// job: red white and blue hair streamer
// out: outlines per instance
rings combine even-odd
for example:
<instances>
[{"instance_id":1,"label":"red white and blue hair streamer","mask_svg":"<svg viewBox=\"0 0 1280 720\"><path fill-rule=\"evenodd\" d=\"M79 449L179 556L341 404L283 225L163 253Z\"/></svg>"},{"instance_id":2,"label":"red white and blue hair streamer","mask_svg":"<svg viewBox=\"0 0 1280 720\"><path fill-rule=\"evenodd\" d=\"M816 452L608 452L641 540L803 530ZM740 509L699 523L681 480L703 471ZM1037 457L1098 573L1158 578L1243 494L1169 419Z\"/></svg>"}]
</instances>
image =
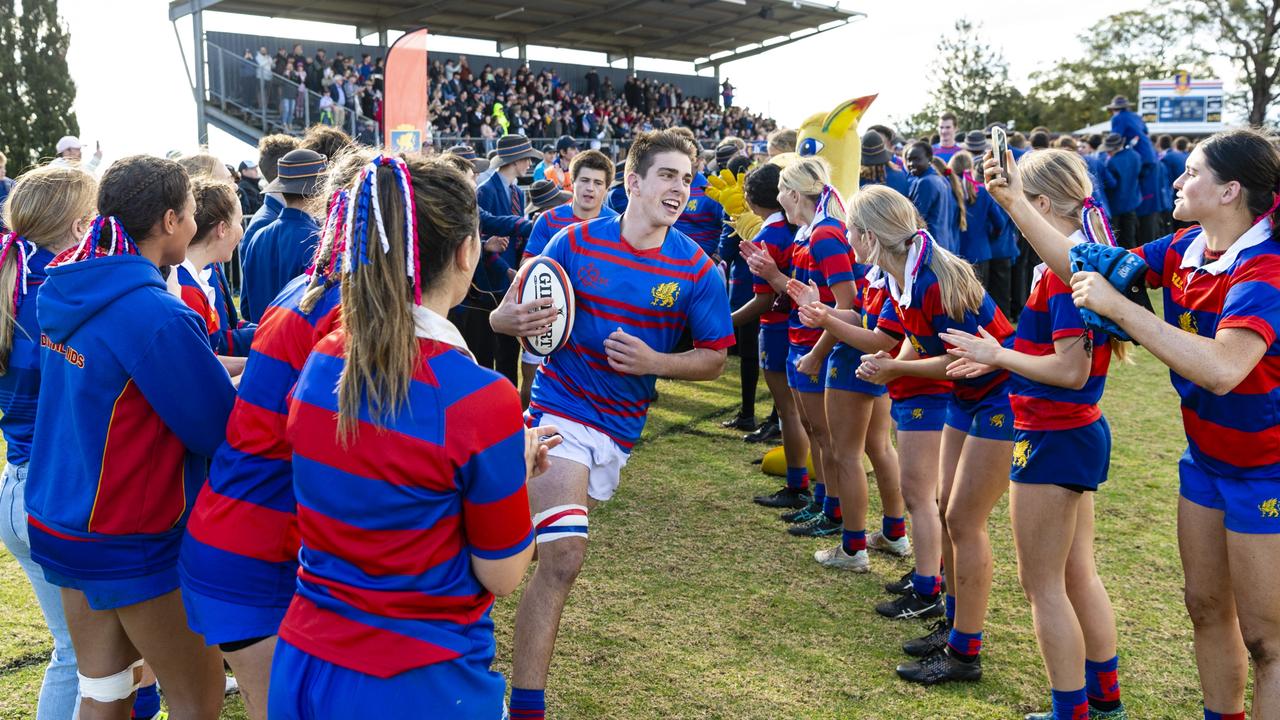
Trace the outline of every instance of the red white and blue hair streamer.
<instances>
[{"instance_id":1,"label":"red white and blue hair streamer","mask_svg":"<svg viewBox=\"0 0 1280 720\"><path fill-rule=\"evenodd\" d=\"M348 216L349 194L346 189L337 189L330 199L321 241L318 245L311 265L306 274L313 276L317 272L326 277L334 273L345 250L349 233ZM319 266L324 262L324 267Z\"/></svg>"},{"instance_id":2,"label":"red white and blue hair streamer","mask_svg":"<svg viewBox=\"0 0 1280 720\"><path fill-rule=\"evenodd\" d=\"M796 237L796 242L802 242L806 241L817 224L829 217L828 208L832 199L844 214L845 209L838 192L830 184L825 184L820 193L815 208L815 215L809 224L800 228Z\"/></svg>"},{"instance_id":3,"label":"red white and blue hair streamer","mask_svg":"<svg viewBox=\"0 0 1280 720\"><path fill-rule=\"evenodd\" d=\"M1104 244L1115 247L1117 243L1112 229L1104 211L1093 197L1084 198L1081 214L1081 224L1082 230L1087 240L1092 243ZM1096 213L1104 232L1104 242L1097 237L1090 221L1090 212Z\"/></svg>"},{"instance_id":4,"label":"red white and blue hair streamer","mask_svg":"<svg viewBox=\"0 0 1280 720\"><path fill-rule=\"evenodd\" d=\"M27 262L33 250L31 244L15 232L0 233L0 268L8 258L10 253L14 253L17 264L17 272L12 297L12 312L16 318L21 300L28 292L28 269Z\"/></svg>"},{"instance_id":5,"label":"red white and blue hair streamer","mask_svg":"<svg viewBox=\"0 0 1280 720\"><path fill-rule=\"evenodd\" d=\"M404 211L404 231L406 247L406 275L413 283L415 302L421 303L421 281L418 271L418 231L411 178L407 166L400 157L380 155L368 163L362 170L355 183L354 197L349 198L347 212L349 235L343 255L343 271L351 272L358 264L369 263L370 212L384 256L390 249L390 242L387 235L379 198L377 172L380 167L388 167L393 170L398 190L401 194Z\"/></svg>"},{"instance_id":6,"label":"red white and blue hair streamer","mask_svg":"<svg viewBox=\"0 0 1280 720\"><path fill-rule=\"evenodd\" d=\"M99 216L94 219L81 242L69 254L65 253L57 258L57 264L71 263L94 258L111 257L122 255L140 255L134 240L125 230L121 221L115 216ZM102 235L104 228L110 232L110 246L102 248Z\"/></svg>"}]
</instances>

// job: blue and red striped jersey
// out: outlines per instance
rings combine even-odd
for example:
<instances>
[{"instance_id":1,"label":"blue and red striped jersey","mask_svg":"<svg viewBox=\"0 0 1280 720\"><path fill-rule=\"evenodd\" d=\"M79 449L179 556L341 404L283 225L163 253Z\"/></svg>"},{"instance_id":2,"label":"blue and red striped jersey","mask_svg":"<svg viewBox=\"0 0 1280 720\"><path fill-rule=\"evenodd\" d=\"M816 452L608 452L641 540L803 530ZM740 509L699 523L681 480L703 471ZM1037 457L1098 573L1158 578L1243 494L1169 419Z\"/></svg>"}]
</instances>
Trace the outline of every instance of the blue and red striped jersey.
<instances>
[{"instance_id":1,"label":"blue and red striped jersey","mask_svg":"<svg viewBox=\"0 0 1280 720\"><path fill-rule=\"evenodd\" d=\"M782 212L775 212L767 218L753 242L767 251L783 275L790 275L792 249L795 233L794 229L788 224ZM789 312L780 308L790 308L789 298L779 295L773 307L761 315L759 321L762 326L769 326L788 322ZM770 284L758 276L752 274L752 289L755 294L777 294Z\"/></svg>"},{"instance_id":2,"label":"blue and red striped jersey","mask_svg":"<svg viewBox=\"0 0 1280 720\"><path fill-rule=\"evenodd\" d=\"M265 607L286 607L294 592L299 544L293 486L292 447L286 436L288 397L308 356L315 344L337 326L340 313L340 285L334 283L307 313L298 308L311 278L302 274L290 282L265 311L253 342L227 427L226 440L214 455L208 479L197 496L180 556L180 569L184 582L208 596Z\"/></svg>"},{"instance_id":3,"label":"blue and red striped jersey","mask_svg":"<svg viewBox=\"0 0 1280 720\"><path fill-rule=\"evenodd\" d=\"M1090 334L1092 346L1090 375L1083 388L1077 390L1037 382L1012 373L1010 396L1015 429L1031 431L1067 430L1082 427L1095 421L1102 415L1098 405L1103 393L1111 355L1109 336L1103 332L1088 332L1072 299L1072 288L1052 272L1041 266L1036 269L1040 276L1035 283L1019 318L1013 349L1019 352L1035 356L1052 356L1055 352L1054 341Z\"/></svg>"},{"instance_id":4,"label":"blue and red striped jersey","mask_svg":"<svg viewBox=\"0 0 1280 720\"><path fill-rule=\"evenodd\" d=\"M695 348L725 349L735 342L724 283L709 258L688 237L671 227L659 248L635 250L621 234L621 215L572 226L552 239L543 254L557 261L564 268L574 286L577 316L568 344L541 364L533 384L530 408L536 413L547 412L595 428L610 437L624 450L629 450L640 437L655 389L656 377L621 374L609 365L603 343L617 328L637 337L658 353L672 353L686 328L690 330Z\"/></svg>"},{"instance_id":5,"label":"blue and red striped jersey","mask_svg":"<svg viewBox=\"0 0 1280 720\"><path fill-rule=\"evenodd\" d=\"M804 238L798 233L792 248L791 267L791 277L807 285L812 280L818 287L821 301L834 307L836 299L830 287L842 282L855 282L856 278L853 269L852 251L847 241L845 224L836 219L828 217L817 222L808 237ZM810 348L816 345L822 334L823 330L805 327L800 320L798 310L793 309L790 315L789 340L791 344Z\"/></svg>"},{"instance_id":6,"label":"blue and red striped jersey","mask_svg":"<svg viewBox=\"0 0 1280 720\"><path fill-rule=\"evenodd\" d=\"M293 448L294 487L302 547L296 594L280 627L280 638L301 650L336 665L379 677L389 677L411 669L458 659L487 662L495 650L490 613L494 598L472 571L471 556L500 560L521 552L534 540L526 487L524 424L518 392L502 375L478 366L465 351L436 340L418 338L419 358L403 408L382 424L373 423L367 401L360 410L357 434L346 447L337 439L337 385L345 366L346 333L340 328L319 342L302 369L290 403L287 434Z\"/></svg>"},{"instance_id":7,"label":"blue and red striped jersey","mask_svg":"<svg viewBox=\"0 0 1280 720\"><path fill-rule=\"evenodd\" d=\"M948 347L938 335L947 330L956 329L976 335L981 326L1006 346L1012 343L1013 328L988 294L984 293L982 303L977 312L966 310L961 321L956 321L948 315L942 301L941 290L937 277L928 265L920 269L911 292L908 305L904 307L892 297L885 303L880 320L881 326L902 327L908 340L921 358L937 357L946 354ZM1009 378L1009 372L998 370L978 377L952 381L953 391L957 399L968 401L978 401ZM887 280L891 296L898 294L895 281L891 277Z\"/></svg>"},{"instance_id":8,"label":"blue and red striped jersey","mask_svg":"<svg viewBox=\"0 0 1280 720\"><path fill-rule=\"evenodd\" d=\"M1174 326L1204 337L1214 337L1221 329L1242 328L1256 332L1269 346L1260 362L1235 389L1220 397L1171 371L1171 382L1181 398L1182 416L1192 458L1211 473L1230 478L1274 478L1280 475L1280 425L1275 424L1274 409L1280 401L1280 350L1276 329L1280 324L1280 246L1272 238L1271 221L1263 220L1238 239L1220 259L1204 263L1205 244L1199 227L1161 238L1136 249L1152 269L1147 278L1149 286L1163 288L1165 320Z\"/></svg>"},{"instance_id":9,"label":"blue and red striped jersey","mask_svg":"<svg viewBox=\"0 0 1280 720\"><path fill-rule=\"evenodd\" d=\"M178 297L201 318L208 334L211 347L216 354L230 356L247 356L255 326L237 320L237 327L230 326L229 305L224 302L224 288L220 293L220 284L224 281L216 265L208 265L200 272L189 260L173 268L169 281L170 289L176 288Z\"/></svg>"},{"instance_id":10,"label":"blue and red striped jersey","mask_svg":"<svg viewBox=\"0 0 1280 720\"><path fill-rule=\"evenodd\" d=\"M586 221L574 215L572 201L553 208L541 214L534 223L523 254L523 258L528 258L542 254L548 242L559 232L569 226ZM598 217L610 217L618 214L606 205L601 207Z\"/></svg>"},{"instance_id":11,"label":"blue and red striped jersey","mask_svg":"<svg viewBox=\"0 0 1280 720\"><path fill-rule=\"evenodd\" d=\"M896 356L906 333L895 315L885 316L883 312L886 302L892 302L887 287L887 281L883 275L878 280L869 284L866 290L862 313L863 327L869 330L878 330L900 341L889 353ZM924 395L939 395L950 394L953 389L950 381L910 376L902 376L886 384L888 392L892 400L903 400Z\"/></svg>"},{"instance_id":12,"label":"blue and red striped jersey","mask_svg":"<svg viewBox=\"0 0 1280 720\"><path fill-rule=\"evenodd\" d=\"M707 179L703 173L699 172L694 175L690 188L690 194L684 210L675 223L674 228L691 239L710 257L718 252L722 226L724 219L723 207L716 201L706 195Z\"/></svg>"}]
</instances>

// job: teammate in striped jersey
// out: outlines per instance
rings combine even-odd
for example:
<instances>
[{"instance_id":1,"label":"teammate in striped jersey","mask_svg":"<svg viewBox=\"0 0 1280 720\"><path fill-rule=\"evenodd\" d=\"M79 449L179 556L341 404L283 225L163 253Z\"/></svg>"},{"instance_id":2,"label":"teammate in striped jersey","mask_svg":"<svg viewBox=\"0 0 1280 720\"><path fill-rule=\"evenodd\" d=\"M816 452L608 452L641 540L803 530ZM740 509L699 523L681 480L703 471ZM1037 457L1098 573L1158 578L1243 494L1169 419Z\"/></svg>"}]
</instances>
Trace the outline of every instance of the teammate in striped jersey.
<instances>
[{"instance_id":1,"label":"teammate in striped jersey","mask_svg":"<svg viewBox=\"0 0 1280 720\"><path fill-rule=\"evenodd\" d=\"M1207 719L1243 718L1249 659L1254 665L1253 717L1273 715L1280 704L1280 582L1273 571L1273 559L1280 546L1280 432L1271 409L1280 398L1280 252L1276 228L1280 213L1280 156L1265 134L1242 128L1217 134L1196 146L1176 187L1175 219L1200 224L1135 249L1148 263L1147 286L1162 289L1164 322L1124 298L1097 272L1070 274L1075 303L1108 318L1170 368L1173 386L1180 396L1188 447L1180 462L1179 539L1186 582L1185 600L1195 631L1195 646ZM1006 209L1050 269L1068 277L1070 240L1042 219L1025 198L1016 167L1006 179L993 158L985 163L989 190Z\"/></svg>"},{"instance_id":2,"label":"teammate in striped jersey","mask_svg":"<svg viewBox=\"0 0 1280 720\"><path fill-rule=\"evenodd\" d=\"M557 427L565 441L552 451L551 470L529 484L539 549L539 563L517 611L511 716L516 719L542 718L545 711L544 691L562 609L586 554L588 507L612 497L630 450L641 434L657 376L695 380L715 379L722 372L733 335L725 287L710 260L692 240L672 227L688 200L696 147L672 130L641 134L630 148L627 163L628 210L620 217L599 218L561 230L542 253L562 264L574 284L578 313L569 343L539 367L529 414ZM673 350L687 327L695 347L679 354Z\"/></svg>"}]
</instances>

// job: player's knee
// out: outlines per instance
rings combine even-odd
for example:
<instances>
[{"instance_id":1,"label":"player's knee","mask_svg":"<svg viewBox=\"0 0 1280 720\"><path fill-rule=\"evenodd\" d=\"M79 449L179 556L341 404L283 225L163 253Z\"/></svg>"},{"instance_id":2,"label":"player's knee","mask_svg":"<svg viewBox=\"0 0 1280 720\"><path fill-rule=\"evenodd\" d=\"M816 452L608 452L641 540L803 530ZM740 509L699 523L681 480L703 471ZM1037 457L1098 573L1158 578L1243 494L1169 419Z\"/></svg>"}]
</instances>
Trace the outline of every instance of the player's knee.
<instances>
[{"instance_id":1,"label":"player's knee","mask_svg":"<svg viewBox=\"0 0 1280 720\"><path fill-rule=\"evenodd\" d=\"M1260 629L1246 627L1242 626L1243 640L1251 659L1257 667L1267 666L1275 663L1280 656L1280 640L1274 632L1266 632Z\"/></svg>"},{"instance_id":2,"label":"player's knee","mask_svg":"<svg viewBox=\"0 0 1280 720\"><path fill-rule=\"evenodd\" d=\"M567 589L574 584L584 562L587 546L585 539L569 538L547 545L540 546L539 551L540 556L538 571L548 582L557 587Z\"/></svg>"},{"instance_id":3,"label":"player's knee","mask_svg":"<svg viewBox=\"0 0 1280 720\"><path fill-rule=\"evenodd\" d=\"M103 677L90 677L77 672L79 693L82 698L101 703L112 703L127 699L132 695L139 686L139 670L144 662L140 659L129 666L118 672Z\"/></svg>"},{"instance_id":4,"label":"player's knee","mask_svg":"<svg viewBox=\"0 0 1280 720\"><path fill-rule=\"evenodd\" d=\"M1222 624L1236 624L1236 619L1233 605L1227 600L1228 596L1225 592L1201 591L1188 587L1184 591L1184 603L1193 625L1197 627L1209 627Z\"/></svg>"}]
</instances>

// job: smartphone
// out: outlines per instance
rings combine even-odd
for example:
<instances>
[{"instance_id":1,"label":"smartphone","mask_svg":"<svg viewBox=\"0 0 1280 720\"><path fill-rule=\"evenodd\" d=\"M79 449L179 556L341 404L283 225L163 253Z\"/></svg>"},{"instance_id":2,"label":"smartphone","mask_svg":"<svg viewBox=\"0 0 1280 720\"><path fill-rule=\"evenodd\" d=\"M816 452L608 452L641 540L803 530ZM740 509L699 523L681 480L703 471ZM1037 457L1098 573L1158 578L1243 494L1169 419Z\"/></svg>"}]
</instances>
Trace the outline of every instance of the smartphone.
<instances>
[{"instance_id":1,"label":"smartphone","mask_svg":"<svg viewBox=\"0 0 1280 720\"><path fill-rule=\"evenodd\" d=\"M1008 141L1006 132L998 126L993 126L991 130L993 146L993 150L1003 172L1008 176L1007 156L1008 146Z\"/></svg>"}]
</instances>

